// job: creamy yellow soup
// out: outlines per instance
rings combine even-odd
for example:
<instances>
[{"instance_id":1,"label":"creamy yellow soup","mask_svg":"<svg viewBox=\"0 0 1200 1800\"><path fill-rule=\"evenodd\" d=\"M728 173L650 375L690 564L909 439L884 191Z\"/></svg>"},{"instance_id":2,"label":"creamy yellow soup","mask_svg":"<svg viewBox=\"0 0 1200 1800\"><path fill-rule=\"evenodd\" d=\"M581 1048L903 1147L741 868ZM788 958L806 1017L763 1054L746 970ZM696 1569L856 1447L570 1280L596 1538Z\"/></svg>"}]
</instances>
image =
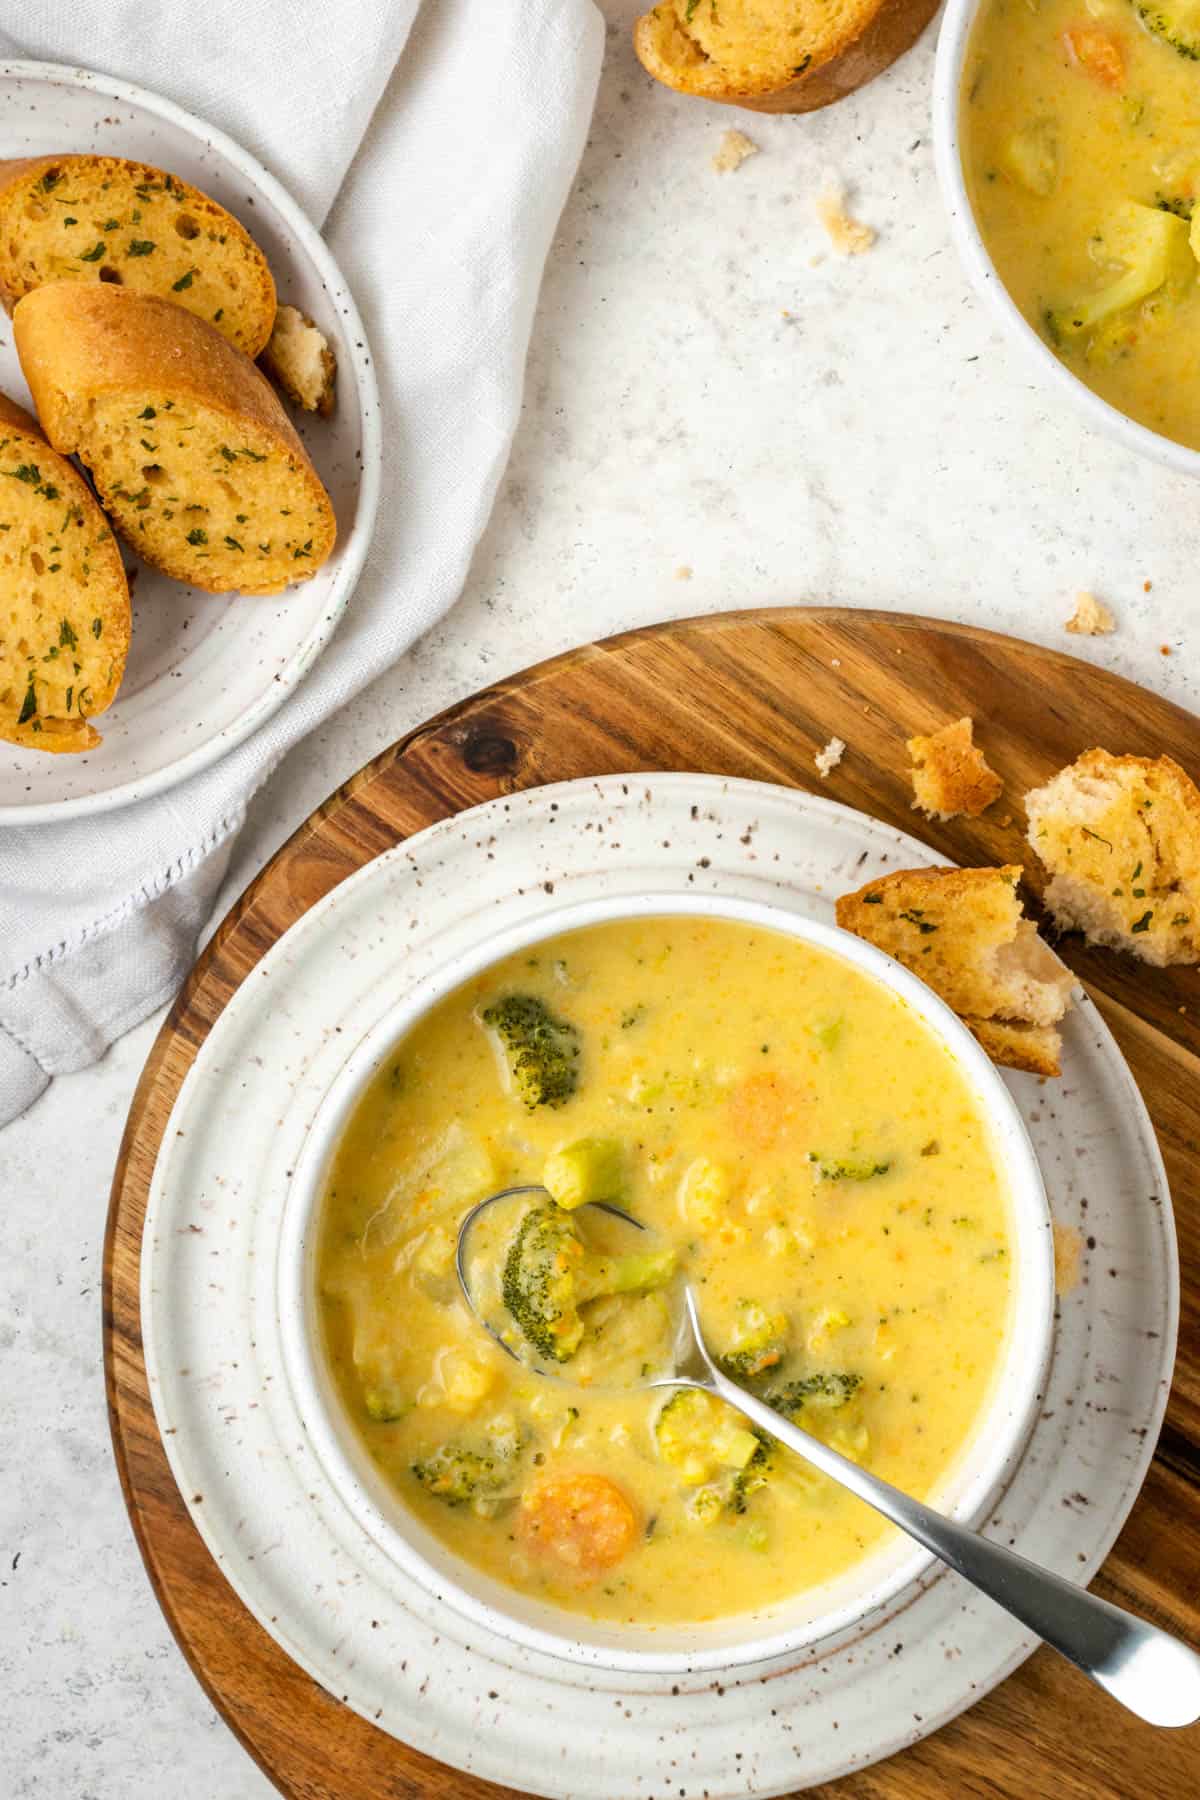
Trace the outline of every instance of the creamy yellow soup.
<instances>
[{"instance_id":1,"label":"creamy yellow soup","mask_svg":"<svg viewBox=\"0 0 1200 1800\"><path fill-rule=\"evenodd\" d=\"M803 1425L901 1488L925 1496L947 1476L979 1420L1004 1349L1010 1321L1010 1201L984 1118L955 1060L907 1005L839 959L771 930L685 917L621 922L573 932L494 966L446 998L402 1041L361 1100L332 1163L320 1221L317 1282L328 1356L347 1414L389 1485L446 1545L487 1574L550 1603L614 1622L698 1621L761 1607L843 1573L891 1531L873 1512L707 1396L674 1397L609 1383L636 1380L667 1356L675 1304L670 1262L694 1284L707 1337L738 1378ZM545 1178L565 1205L545 1200L539 1226L579 1241L574 1293L598 1292L555 1320L549 1355L571 1385L548 1382L493 1343L459 1297L453 1262L458 1221L485 1194ZM643 1264L617 1258L602 1215L578 1200L616 1198L649 1227ZM531 1017L552 1021L551 1058L538 1063L514 1031ZM631 1287L609 1292L618 1261Z\"/></svg>"},{"instance_id":2,"label":"creamy yellow soup","mask_svg":"<svg viewBox=\"0 0 1200 1800\"><path fill-rule=\"evenodd\" d=\"M1141 424L1193 448L1200 448L1200 294L1190 221L1200 182L1200 29L1190 30L1169 4L1144 8L1162 36L1144 25L1130 0L987 0L976 23L965 64L960 116L963 168L976 220L996 268L1019 309L1073 372L1104 399Z\"/></svg>"}]
</instances>

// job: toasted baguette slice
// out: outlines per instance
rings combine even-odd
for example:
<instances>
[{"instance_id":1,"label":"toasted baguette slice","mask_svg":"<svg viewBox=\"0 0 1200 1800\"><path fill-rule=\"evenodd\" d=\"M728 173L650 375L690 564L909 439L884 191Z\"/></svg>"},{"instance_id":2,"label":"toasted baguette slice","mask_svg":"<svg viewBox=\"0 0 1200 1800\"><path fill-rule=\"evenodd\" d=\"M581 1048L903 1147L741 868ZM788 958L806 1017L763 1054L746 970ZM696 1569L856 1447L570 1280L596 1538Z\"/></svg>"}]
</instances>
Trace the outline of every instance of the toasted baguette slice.
<instances>
[{"instance_id":1,"label":"toasted baguette slice","mask_svg":"<svg viewBox=\"0 0 1200 1800\"><path fill-rule=\"evenodd\" d=\"M1200 961L1200 791L1179 765L1165 755L1154 760L1090 749L1043 786L1025 794L1029 841L1050 875L1044 901L1062 930L1081 929L1090 941L1125 950L1156 966Z\"/></svg>"},{"instance_id":2,"label":"toasted baguette slice","mask_svg":"<svg viewBox=\"0 0 1200 1800\"><path fill-rule=\"evenodd\" d=\"M291 402L302 409L324 416L332 414L335 398L336 358L327 340L311 319L292 306L285 304L278 307L270 340L261 355L261 364Z\"/></svg>"},{"instance_id":3,"label":"toasted baguette slice","mask_svg":"<svg viewBox=\"0 0 1200 1800\"><path fill-rule=\"evenodd\" d=\"M1001 795L1002 783L973 742L973 721L967 716L928 736L915 736L906 742L912 762L913 806L931 818L944 821L963 815L978 816Z\"/></svg>"},{"instance_id":4,"label":"toasted baguette slice","mask_svg":"<svg viewBox=\"0 0 1200 1800\"><path fill-rule=\"evenodd\" d=\"M635 22L634 49L647 72L668 87L710 100L766 112L807 112L835 103L881 73L914 43L937 8L937 0L718 0L662 0Z\"/></svg>"},{"instance_id":5,"label":"toasted baguette slice","mask_svg":"<svg viewBox=\"0 0 1200 1800\"><path fill-rule=\"evenodd\" d=\"M92 474L107 512L144 559L175 579L215 592L273 593L312 576L332 551L336 529L331 503L276 395L261 372L210 325L165 300L115 287L59 282L36 289L19 302L13 319L17 349L46 434L57 450L78 454Z\"/></svg>"},{"instance_id":6,"label":"toasted baguette slice","mask_svg":"<svg viewBox=\"0 0 1200 1800\"><path fill-rule=\"evenodd\" d=\"M102 741L90 718L110 705L122 677L130 636L130 600L119 547L91 491L75 468L52 450L30 415L6 397L0 399L0 739L45 752L76 752L91 749Z\"/></svg>"},{"instance_id":7,"label":"toasted baguette slice","mask_svg":"<svg viewBox=\"0 0 1200 1800\"><path fill-rule=\"evenodd\" d=\"M837 924L881 948L919 976L962 1017L996 1062L1045 1074L1058 1074L1059 1037L1055 1027L1070 1003L1073 976L1037 934L1034 924L1023 917L1017 885L1022 872L1019 866L973 869L936 868L899 871L871 882L836 902Z\"/></svg>"},{"instance_id":8,"label":"toasted baguette slice","mask_svg":"<svg viewBox=\"0 0 1200 1800\"><path fill-rule=\"evenodd\" d=\"M237 219L197 189L152 165L96 155L65 155L0 161L0 292L9 313L27 292L50 281L104 282L170 299L209 322L248 356L256 357L270 338L276 307L275 287L265 257Z\"/></svg>"}]
</instances>

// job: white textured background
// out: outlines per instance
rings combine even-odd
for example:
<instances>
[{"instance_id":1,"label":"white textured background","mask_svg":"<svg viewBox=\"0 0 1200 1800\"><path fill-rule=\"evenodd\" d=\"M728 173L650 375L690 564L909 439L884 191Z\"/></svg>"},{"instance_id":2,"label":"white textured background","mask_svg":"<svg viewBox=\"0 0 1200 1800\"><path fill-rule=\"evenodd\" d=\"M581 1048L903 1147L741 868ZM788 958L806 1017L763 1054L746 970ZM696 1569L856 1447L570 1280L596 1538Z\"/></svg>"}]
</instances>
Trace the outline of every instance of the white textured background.
<instances>
[{"instance_id":1,"label":"white textured background","mask_svg":"<svg viewBox=\"0 0 1200 1800\"><path fill-rule=\"evenodd\" d=\"M927 112L934 34L885 78L835 109L808 119L757 119L671 96L644 78L627 43L633 0L602 0L612 29L594 134L549 267L531 354L524 417L501 498L461 601L444 623L354 708L294 753L253 809L221 910L309 810L365 760L427 716L484 684L579 641L671 615L801 600L884 606L976 622L1089 655L1194 707L1200 698L1197 489L1059 417L965 287L943 221L932 168ZM8 1800L253 1800L272 1791L207 1706L158 1613L126 1523L109 1447L101 1370L99 1269L108 1184L129 1097L154 1033L154 1021L130 1034L97 1068L58 1081L28 1115L0 1136L0 1429L0 1793ZM874 251L849 263L829 255L812 204L828 170L846 179L857 214L881 231ZM1119 614L1119 634L1095 641L1064 638L1060 625L1077 587L1093 586ZM763 150L732 176L710 169L721 130L739 122Z\"/></svg>"}]
</instances>

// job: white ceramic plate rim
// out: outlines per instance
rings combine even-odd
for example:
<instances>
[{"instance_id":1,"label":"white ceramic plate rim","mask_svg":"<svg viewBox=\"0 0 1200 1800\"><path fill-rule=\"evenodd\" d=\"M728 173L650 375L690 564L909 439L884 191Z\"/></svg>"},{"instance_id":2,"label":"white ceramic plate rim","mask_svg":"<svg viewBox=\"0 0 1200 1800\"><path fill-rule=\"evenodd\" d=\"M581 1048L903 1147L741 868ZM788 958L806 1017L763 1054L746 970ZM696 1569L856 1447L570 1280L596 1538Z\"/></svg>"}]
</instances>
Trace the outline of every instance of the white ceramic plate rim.
<instances>
[{"instance_id":1,"label":"white ceramic plate rim","mask_svg":"<svg viewBox=\"0 0 1200 1800\"><path fill-rule=\"evenodd\" d=\"M0 62L0 76L74 87L153 113L176 128L209 145L267 195L303 253L314 266L344 321L344 340L353 366L359 405L362 459L354 522L347 536L339 539L337 568L316 622L260 696L237 721L151 773L97 792L54 801L0 805L0 826L37 824L113 810L172 788L231 752L274 714L307 673L339 624L361 573L374 530L381 490L382 436L378 388L364 328L355 301L329 249L298 203L269 171L225 133L151 90L85 69L41 61L20 59Z\"/></svg>"},{"instance_id":2,"label":"white ceramic plate rim","mask_svg":"<svg viewBox=\"0 0 1200 1800\"><path fill-rule=\"evenodd\" d=\"M1200 476L1200 453L1134 421L1098 395L1065 366L1025 318L1012 299L986 249L971 206L962 166L959 125L962 73L975 20L985 0L949 0L937 41L932 97L932 125L935 166L955 245L970 281L1007 332L1035 362L1044 379L1100 431L1127 449L1189 476Z\"/></svg>"},{"instance_id":3,"label":"white ceramic plate rim","mask_svg":"<svg viewBox=\"0 0 1200 1800\"><path fill-rule=\"evenodd\" d=\"M432 1564L376 1503L357 1477L323 1400L312 1291L312 1243L330 1160L367 1084L402 1037L444 996L501 959L553 936L602 922L639 917L710 917L760 926L816 947L863 973L904 1001L948 1049L974 1089L1007 1174L1020 1267L1004 1360L967 1443L929 1499L955 1519L972 1524L986 1516L1025 1447L1044 1388L1053 1337L1054 1269L1050 1213L1041 1171L1022 1118L990 1059L952 1011L901 964L849 933L757 900L657 892L554 905L421 977L349 1053L315 1117L296 1165L283 1215L276 1268L278 1321L293 1398L327 1474L342 1500L369 1535L434 1597L445 1600L471 1622L546 1654L621 1672L683 1673L744 1667L799 1653L884 1610L900 1591L925 1577L936 1560L930 1551L898 1540L854 1564L832 1590L833 1605L805 1623L705 1649L651 1650L635 1647L639 1633L613 1630L602 1647L570 1635L577 1616L546 1605L536 1609L548 1620L559 1614L561 1630L529 1624L504 1606L499 1582L479 1583L499 1601L493 1605ZM401 1503L408 1531L426 1536ZM732 1615L719 1622L731 1632L744 1615ZM479 1573L451 1555L469 1580ZM767 1611L787 1609L787 1596Z\"/></svg>"},{"instance_id":4,"label":"white ceramic plate rim","mask_svg":"<svg viewBox=\"0 0 1200 1800\"><path fill-rule=\"evenodd\" d=\"M148 1386L167 1460L192 1521L231 1588L292 1660L326 1691L336 1693L346 1671L329 1662L328 1651L307 1636L303 1618L265 1608L261 1575L218 1510L190 1504L197 1452L171 1422L172 1370L162 1359L168 1338L160 1329L155 1265L167 1257L170 1237L157 1235L170 1216L173 1164L184 1160L181 1137L227 1033L253 1023L261 988L248 978L235 992L183 1079L156 1157L145 1219L141 1267L140 1312ZM1152 1190L1163 1199L1154 1216L1163 1272L1153 1394L1143 1411L1136 1449L1126 1455L1121 1497L1100 1526L1082 1525L1086 1549L1073 1565L1055 1564L1085 1585L1102 1565L1129 1517L1153 1459L1170 1389L1180 1307L1178 1250L1165 1166L1136 1084L1107 1027L1085 996L1082 1004L1132 1118L1140 1121L1137 1143ZM898 852L921 866L943 861L927 845L871 816L809 792L738 778L652 771L526 790L510 799L514 820L534 806L563 804L576 787L587 789L602 804L634 784L652 784L658 794L693 802L693 819L711 806L741 807L744 820L781 805L790 816L788 831L807 813L845 832L852 826L875 860ZM901 1751L952 1721L1010 1676L1037 1647L1025 1634L994 1662L980 1663L913 1724L901 1700L881 1732L856 1750L848 1740L814 1769L789 1764L786 1776L758 1777L743 1765L723 1783L714 1769L714 1797L783 1795L852 1773ZM471 808L400 842L340 884L301 917L255 968L264 975L314 951L334 907L402 860L466 829L476 833L486 816L507 824L510 802L497 800ZM349 1705L389 1734L457 1769L508 1783L517 1764L487 1737L463 1745L423 1725L423 1709L398 1700L386 1717L348 1694ZM538 1684L535 1699L543 1705L557 1688L569 1694L586 1672L566 1670L552 1680L519 1664L498 1666L494 1648L460 1645L479 1673ZM568 1788L522 1763L520 1777L528 1791L563 1800ZM857 1660L887 1687L895 1677L872 1656L869 1638ZM781 1703L794 1692L791 1671L769 1672L782 1686L765 1688L761 1705L777 1690ZM607 1800L612 1790L571 1779L571 1789ZM725 883L742 877L723 862L716 872ZM1042 1492L1054 1492L1049 1470L1036 1479ZM930 1589L917 1589L908 1604L923 1606ZM1028 1528L1048 1516L1038 1500ZM459 1639L454 1638L456 1679L461 1679ZM840 1661L839 1646L830 1646L829 1667ZM643 1729L659 1729L657 1711ZM783 891L797 893L794 876ZM752 1671L745 1685L758 1685Z\"/></svg>"}]
</instances>

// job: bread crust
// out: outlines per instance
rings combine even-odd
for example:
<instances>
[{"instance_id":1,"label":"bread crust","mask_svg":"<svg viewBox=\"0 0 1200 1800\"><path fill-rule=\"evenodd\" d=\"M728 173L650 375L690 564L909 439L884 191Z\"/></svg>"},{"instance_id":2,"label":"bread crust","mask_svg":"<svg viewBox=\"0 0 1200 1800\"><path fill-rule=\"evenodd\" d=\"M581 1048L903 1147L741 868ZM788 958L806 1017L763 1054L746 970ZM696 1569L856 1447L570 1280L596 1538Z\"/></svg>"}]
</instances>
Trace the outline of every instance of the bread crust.
<instances>
[{"instance_id":1,"label":"bread crust","mask_svg":"<svg viewBox=\"0 0 1200 1800\"><path fill-rule=\"evenodd\" d=\"M64 281L37 288L20 300L13 316L17 352L48 440L64 456L82 449L89 403L107 395L132 396L158 392L191 401L226 416L231 427L250 425L274 441L295 460L297 475L308 489L312 505L326 521L327 535L312 557L312 573L328 557L337 534L331 502L280 400L261 371L207 322L166 300L118 287ZM254 584L251 565L243 593L279 591L280 584ZM204 588L204 575L190 572L176 577ZM208 591L229 591L227 581Z\"/></svg>"},{"instance_id":2,"label":"bread crust","mask_svg":"<svg viewBox=\"0 0 1200 1800\"><path fill-rule=\"evenodd\" d=\"M122 178L141 176L172 185L180 197L180 205L218 224L224 236L237 240L255 273L261 315L257 331L238 346L255 358L269 340L276 311L276 287L264 254L243 225L216 201L195 186L154 165L128 159L75 153L0 160L0 217L13 190L51 170L87 166L103 172L120 171ZM0 253L0 299L9 315L26 292L31 291L25 283L14 286L5 278L9 257Z\"/></svg>"},{"instance_id":3,"label":"bread crust","mask_svg":"<svg viewBox=\"0 0 1200 1800\"><path fill-rule=\"evenodd\" d=\"M938 9L940 0L882 0L863 25L834 39L815 54L803 73L781 84L764 81L762 85L723 86L687 80L688 71L672 65L659 53L656 21L653 11L642 15L635 23L633 37L635 51L648 73L667 87L720 103L764 113L802 113L822 109L858 90L883 72L914 44Z\"/></svg>"},{"instance_id":4,"label":"bread crust","mask_svg":"<svg viewBox=\"0 0 1200 1800\"><path fill-rule=\"evenodd\" d=\"M72 464L55 452L30 412L0 392L0 438L23 440L45 477L51 477L62 498L54 512L70 507L82 509L96 583L94 593L78 610L94 617L101 627L95 637L104 643L103 661L112 667L112 680L103 685L96 677L84 681L97 702L93 710L100 714L112 703L122 678L130 641L131 613L128 586L120 550L105 517L90 488ZM89 715L68 717L40 713L34 722L8 724L0 714L0 739L45 753L78 753L96 747L102 740ZM41 665L47 651L57 655L58 644L47 641L46 649L34 644L35 668ZM87 650L90 642L82 625L78 634Z\"/></svg>"}]
</instances>

